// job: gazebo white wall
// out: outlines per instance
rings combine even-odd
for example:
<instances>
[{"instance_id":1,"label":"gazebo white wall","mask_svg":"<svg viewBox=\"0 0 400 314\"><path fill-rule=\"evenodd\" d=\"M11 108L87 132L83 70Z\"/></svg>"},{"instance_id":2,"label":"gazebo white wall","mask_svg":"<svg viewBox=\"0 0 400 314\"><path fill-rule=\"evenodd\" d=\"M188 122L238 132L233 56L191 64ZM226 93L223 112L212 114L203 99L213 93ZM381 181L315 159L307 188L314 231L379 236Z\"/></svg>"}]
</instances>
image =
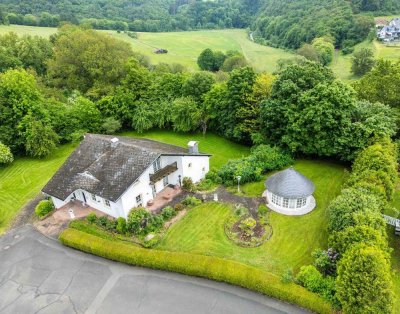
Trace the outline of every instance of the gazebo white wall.
<instances>
[{"instance_id":1,"label":"gazebo white wall","mask_svg":"<svg viewBox=\"0 0 400 314\"><path fill-rule=\"evenodd\" d=\"M281 214L288 215L302 215L306 214L310 212L315 208L316 204L315 198L311 195L307 197L303 197L295 199L287 198L274 194L267 190L262 194L267 200L267 207Z\"/></svg>"}]
</instances>

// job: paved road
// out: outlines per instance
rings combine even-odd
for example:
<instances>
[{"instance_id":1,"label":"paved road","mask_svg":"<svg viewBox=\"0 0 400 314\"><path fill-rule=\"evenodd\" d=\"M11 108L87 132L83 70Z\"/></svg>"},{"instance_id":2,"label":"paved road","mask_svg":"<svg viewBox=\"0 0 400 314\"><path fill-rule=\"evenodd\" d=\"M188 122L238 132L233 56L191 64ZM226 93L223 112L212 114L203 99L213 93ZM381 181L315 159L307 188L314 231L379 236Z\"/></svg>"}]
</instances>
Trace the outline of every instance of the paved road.
<instances>
[{"instance_id":1,"label":"paved road","mask_svg":"<svg viewBox=\"0 0 400 314\"><path fill-rule=\"evenodd\" d=\"M292 306L240 288L217 282L170 273L139 268L109 261L64 247L54 240L44 237L31 226L25 226L11 232L0 238L0 313L20 314L87 313L143 313L147 314L168 313L247 313L280 314L285 313L302 314L307 312Z\"/></svg>"}]
</instances>

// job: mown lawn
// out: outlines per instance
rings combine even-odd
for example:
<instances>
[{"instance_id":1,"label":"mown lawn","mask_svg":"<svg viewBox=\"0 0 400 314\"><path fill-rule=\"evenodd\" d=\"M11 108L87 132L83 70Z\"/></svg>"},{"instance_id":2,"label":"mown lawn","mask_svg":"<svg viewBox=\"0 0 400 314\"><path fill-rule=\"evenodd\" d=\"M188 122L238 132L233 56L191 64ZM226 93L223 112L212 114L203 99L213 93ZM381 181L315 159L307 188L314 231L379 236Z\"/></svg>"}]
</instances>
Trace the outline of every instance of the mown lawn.
<instances>
[{"instance_id":1,"label":"mown lawn","mask_svg":"<svg viewBox=\"0 0 400 314\"><path fill-rule=\"evenodd\" d=\"M51 157L44 159L22 158L18 158L10 165L0 167L0 234L2 234L23 205L36 196L47 182L54 174L73 150L76 145L68 144L59 147ZM124 133L120 135L143 137L167 143L186 147L188 140L196 140L200 142L200 150L213 155L210 162L211 166L216 168L227 162L231 158L239 158L249 153L248 147L233 143L223 138L213 134L208 134L204 136L201 134L181 134L170 131L158 130L138 135L133 132Z\"/></svg>"},{"instance_id":2,"label":"mown lawn","mask_svg":"<svg viewBox=\"0 0 400 314\"><path fill-rule=\"evenodd\" d=\"M157 249L173 251L181 251L209 255L213 255L224 258L236 260L278 274L289 267L296 270L301 266L312 262L311 252L318 247L324 248L327 244L327 215L326 208L330 201L340 192L340 188L345 176L344 167L337 164L320 161L300 160L296 162L295 168L311 179L316 184L316 191L314 195L317 201L317 208L309 214L299 217L289 217L271 212L270 221L273 228L273 237L259 248L241 248L229 241L225 236L223 226L232 209L229 205L217 203L208 203L193 209L180 221L170 228L166 236L157 247ZM254 190L259 194L263 190L261 181Z\"/></svg>"},{"instance_id":3,"label":"mown lawn","mask_svg":"<svg viewBox=\"0 0 400 314\"><path fill-rule=\"evenodd\" d=\"M4 232L9 224L22 206L37 195L42 188L58 169L73 150L74 145L68 144L58 148L51 157L44 159L22 158L18 158L10 165L4 166L0 166L0 235Z\"/></svg>"},{"instance_id":4,"label":"mown lawn","mask_svg":"<svg viewBox=\"0 0 400 314\"><path fill-rule=\"evenodd\" d=\"M170 131L160 130L153 130L139 134L135 132L126 132L119 134L122 136L130 136L146 138L183 147L187 147L187 143L192 140L199 141L199 148L201 152L212 154L210 161L210 168L219 168L230 159L235 159L240 158L249 154L250 148L230 141L217 135L210 133L204 135L200 133L188 134L190 133L178 133Z\"/></svg>"}]
</instances>

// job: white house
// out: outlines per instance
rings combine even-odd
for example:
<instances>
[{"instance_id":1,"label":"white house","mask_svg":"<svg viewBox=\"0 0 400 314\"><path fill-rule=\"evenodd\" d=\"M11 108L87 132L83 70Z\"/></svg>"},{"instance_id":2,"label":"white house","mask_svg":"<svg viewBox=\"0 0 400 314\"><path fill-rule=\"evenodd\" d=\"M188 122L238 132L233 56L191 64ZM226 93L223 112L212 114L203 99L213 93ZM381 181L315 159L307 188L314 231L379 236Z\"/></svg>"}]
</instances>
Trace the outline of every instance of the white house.
<instances>
[{"instance_id":1,"label":"white house","mask_svg":"<svg viewBox=\"0 0 400 314\"><path fill-rule=\"evenodd\" d=\"M126 137L116 137L104 135L87 134L79 146L72 154L43 189L42 192L51 197L56 208L60 208L74 199L78 200L113 217L126 217L131 209L135 207L144 206L166 187L172 185L181 185L184 177L189 177L196 183L203 179L209 170L209 161L210 155L198 152L198 142L190 141L187 149L146 139L142 139Z\"/></svg>"}]
</instances>

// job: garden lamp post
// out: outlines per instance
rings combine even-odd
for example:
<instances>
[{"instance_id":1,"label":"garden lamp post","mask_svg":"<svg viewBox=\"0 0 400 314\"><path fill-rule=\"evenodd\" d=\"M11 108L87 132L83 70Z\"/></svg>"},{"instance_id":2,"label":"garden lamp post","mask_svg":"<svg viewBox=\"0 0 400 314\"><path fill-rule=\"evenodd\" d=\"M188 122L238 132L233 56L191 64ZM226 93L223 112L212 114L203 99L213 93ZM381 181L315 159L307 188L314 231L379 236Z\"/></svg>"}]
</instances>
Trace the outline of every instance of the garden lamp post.
<instances>
[{"instance_id":1,"label":"garden lamp post","mask_svg":"<svg viewBox=\"0 0 400 314\"><path fill-rule=\"evenodd\" d=\"M241 176L237 176L238 186L238 193L240 193L240 184Z\"/></svg>"}]
</instances>

